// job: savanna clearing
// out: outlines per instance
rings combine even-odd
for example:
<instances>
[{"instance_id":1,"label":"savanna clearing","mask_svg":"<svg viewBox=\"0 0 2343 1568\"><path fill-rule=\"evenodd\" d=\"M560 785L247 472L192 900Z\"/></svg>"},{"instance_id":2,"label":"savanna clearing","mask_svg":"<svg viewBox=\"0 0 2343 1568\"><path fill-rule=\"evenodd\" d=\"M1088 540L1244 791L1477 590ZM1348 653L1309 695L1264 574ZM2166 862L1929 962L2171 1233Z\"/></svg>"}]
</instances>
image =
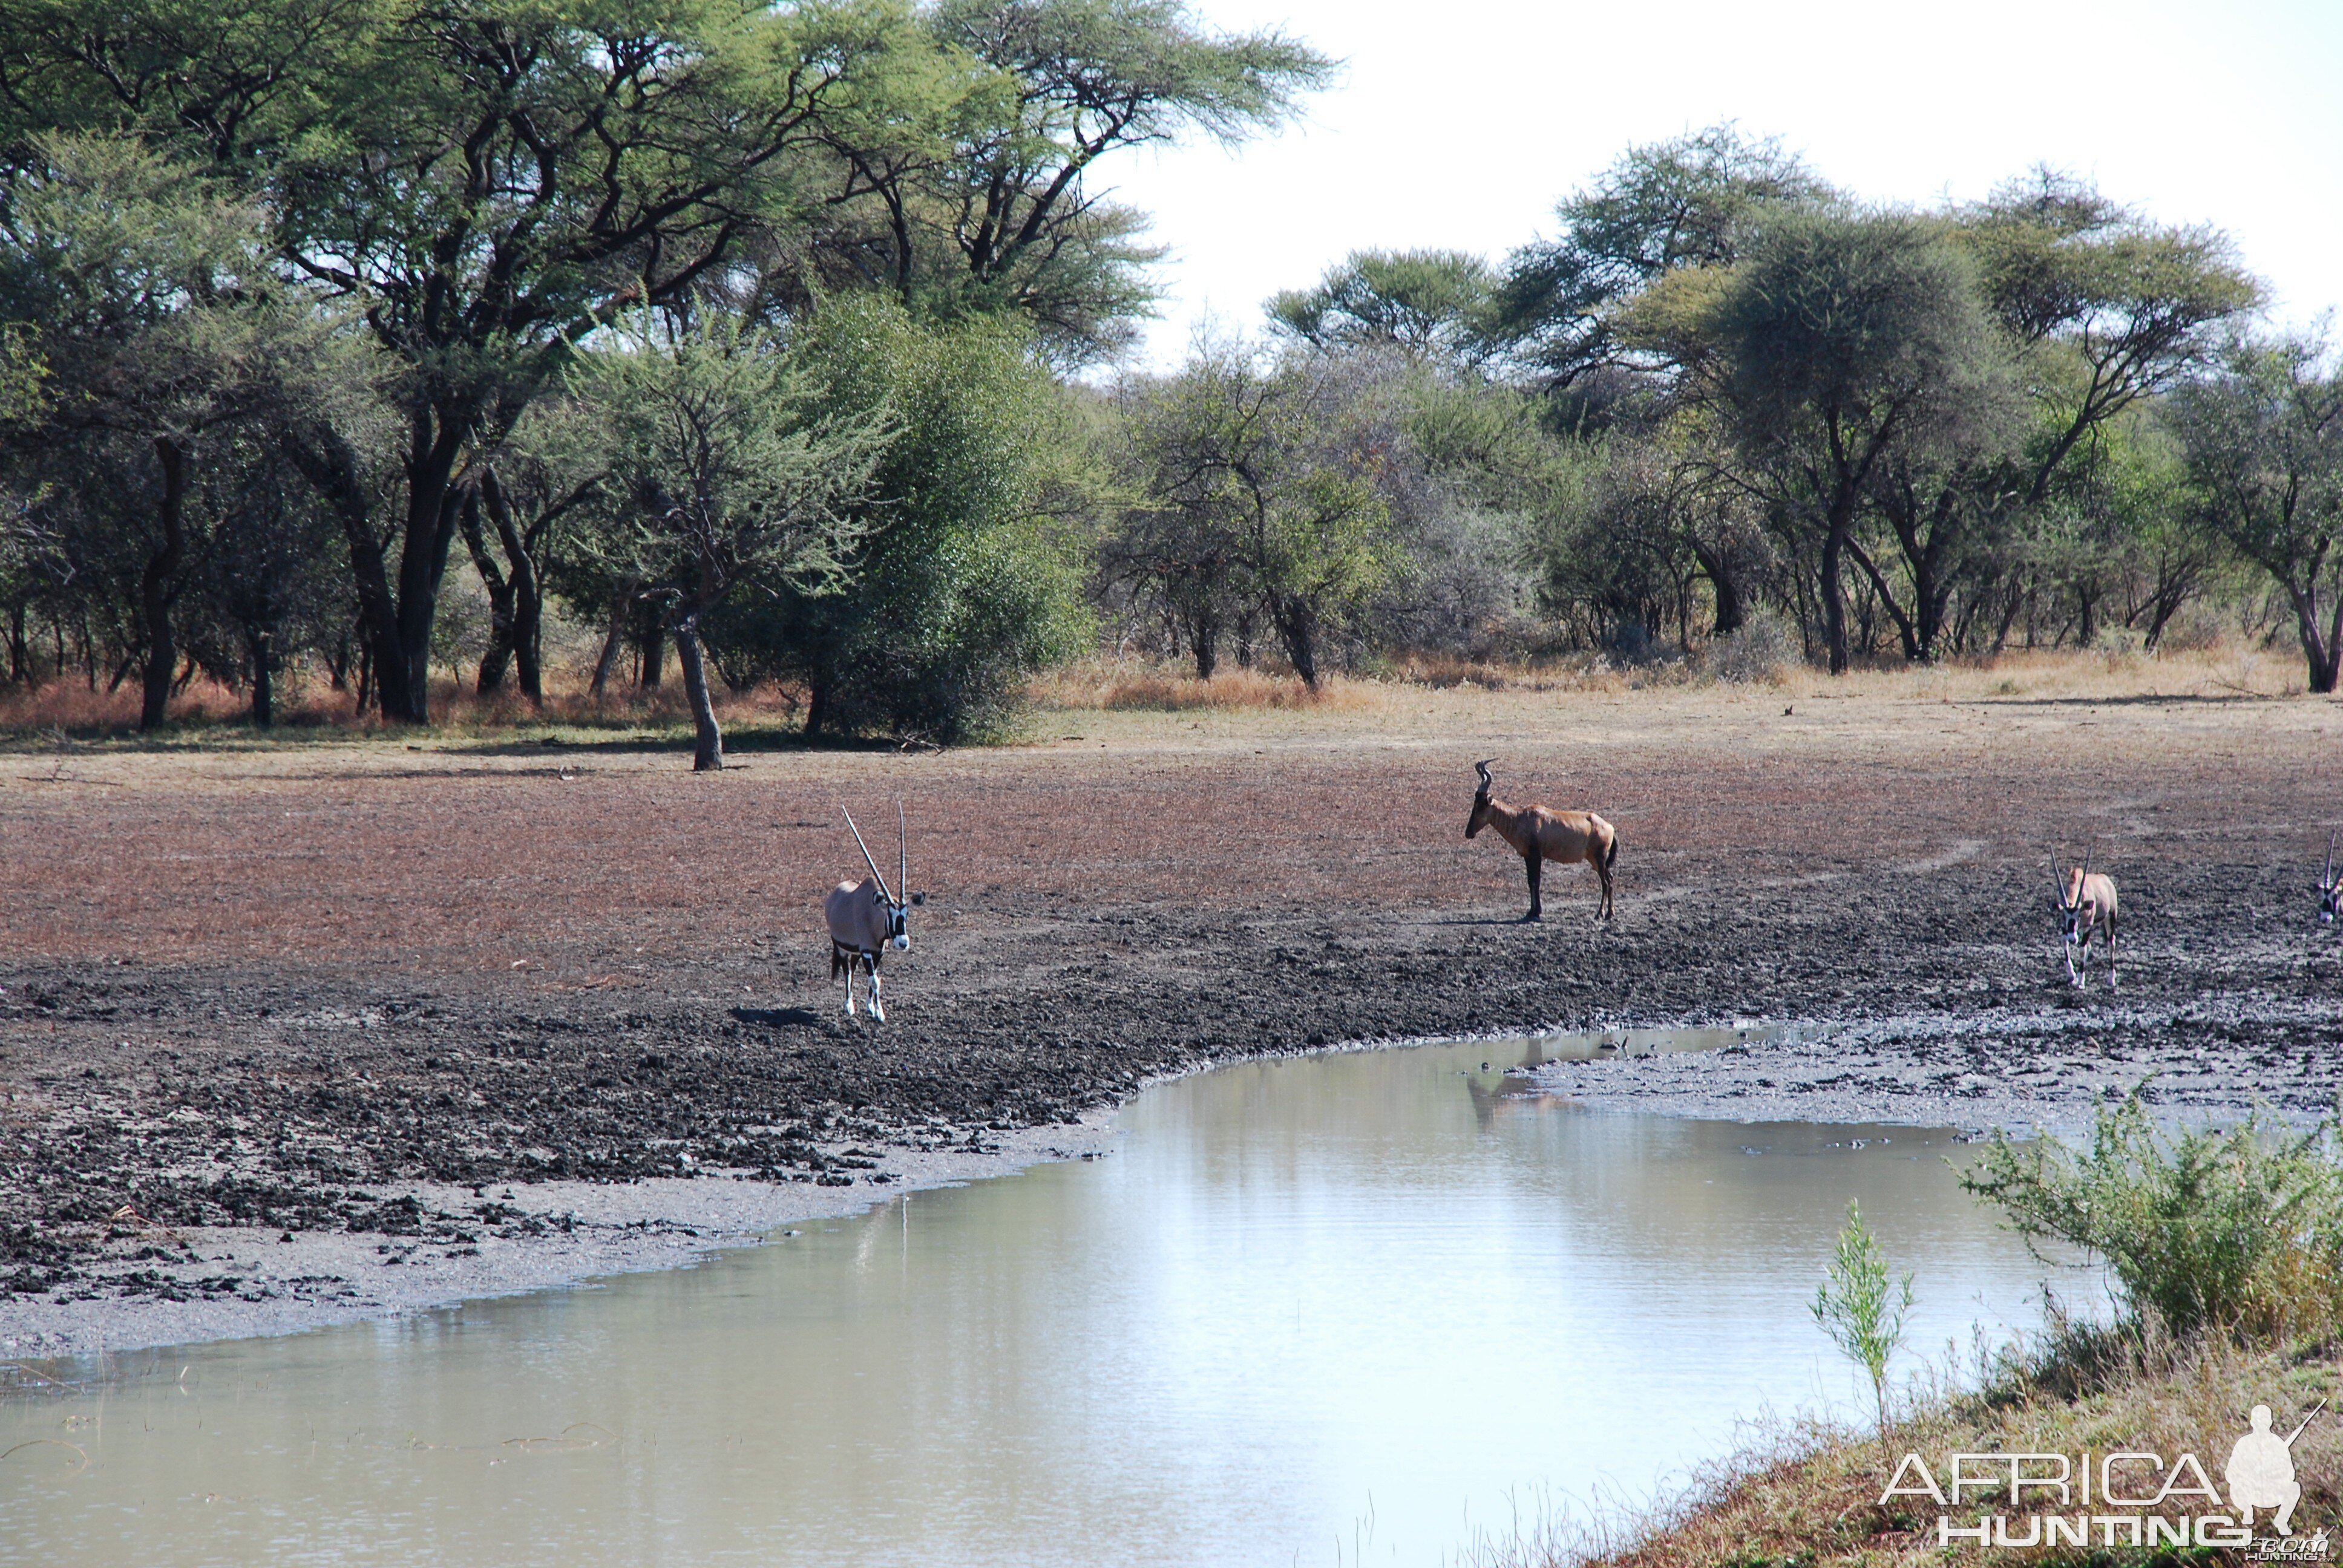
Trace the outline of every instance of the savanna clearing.
<instances>
[{"instance_id":1,"label":"savanna clearing","mask_svg":"<svg viewBox=\"0 0 2343 1568\"><path fill-rule=\"evenodd\" d=\"M174 1290L175 1226L397 1233L454 1250L499 1220L386 1201L402 1186L689 1178L884 1183L899 1159L1074 1120L1158 1076L1244 1054L1437 1034L1763 1018L1825 1025L1784 1046L1572 1069L1570 1093L1729 1116L2066 1125L2153 1073L2149 1099L2179 1113L2264 1102L2298 1118L2334 1103L2343 941L2313 922L2343 718L2328 700L2251 694L2238 669L2091 656L1956 669L1634 689L1623 678L1469 686L1340 683L1313 703L1141 708L1072 705L1170 700L1144 682L1061 676L1023 745L956 751L814 750L744 728L726 771L692 775L688 748L566 725L270 741L199 729L166 747L24 740L0 759L0 1277L25 1308ZM909 817L913 948L889 963L890 1022L841 1017L819 910L826 887L860 868L837 813L852 807L892 876L891 806ZM1585 868L1549 869L1544 925L1526 927L1520 861L1463 831L1477 759L1493 757L1500 798L1596 809L1620 830L1618 920L1598 930ZM2077 859L2087 843L2123 888L2122 990L2068 988L2048 913L2050 846Z\"/></svg>"}]
</instances>

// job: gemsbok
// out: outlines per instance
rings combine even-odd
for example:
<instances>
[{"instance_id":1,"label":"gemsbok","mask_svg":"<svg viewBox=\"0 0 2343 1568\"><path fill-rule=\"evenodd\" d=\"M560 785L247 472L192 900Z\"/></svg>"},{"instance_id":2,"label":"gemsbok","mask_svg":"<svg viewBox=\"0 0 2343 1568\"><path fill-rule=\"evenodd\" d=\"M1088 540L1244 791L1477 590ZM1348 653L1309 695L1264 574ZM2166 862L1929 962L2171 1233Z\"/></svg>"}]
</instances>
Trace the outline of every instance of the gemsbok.
<instances>
[{"instance_id":1,"label":"gemsbok","mask_svg":"<svg viewBox=\"0 0 2343 1568\"><path fill-rule=\"evenodd\" d=\"M2319 920L2321 924L2331 924L2343 910L2343 878L2335 874L2335 854L2338 834L2331 831L2326 862L2319 879Z\"/></svg>"},{"instance_id":2,"label":"gemsbok","mask_svg":"<svg viewBox=\"0 0 2343 1568\"><path fill-rule=\"evenodd\" d=\"M1614 912L1614 869L1619 842L1612 824L1589 811L1556 811L1543 806L1513 807L1494 799L1488 760L1474 764L1480 780L1465 831L1468 840L1489 825L1523 859L1530 899L1527 922L1543 919L1541 890L1542 864L1547 860L1567 865L1583 861L1594 868L1601 882L1597 920L1611 920Z\"/></svg>"},{"instance_id":3,"label":"gemsbok","mask_svg":"<svg viewBox=\"0 0 2343 1568\"><path fill-rule=\"evenodd\" d=\"M854 969L859 961L869 973L869 1010L875 1021L885 1022L880 967L885 950L905 950L909 948L908 913L910 907L924 904L924 892L898 898L908 882L907 831L899 802L899 879L896 890L890 890L850 816L841 806L849 827L871 874L862 882L841 881L826 896L825 913L832 947L832 980L843 973L846 980L845 1013L850 1018L855 1013Z\"/></svg>"},{"instance_id":4,"label":"gemsbok","mask_svg":"<svg viewBox=\"0 0 2343 1568\"><path fill-rule=\"evenodd\" d=\"M2071 869L2061 882L2056 875L2056 858L2053 856L2055 910L2061 920L2062 946L2071 983L2079 988L2087 985L2087 951L2095 930L2104 930L2107 947L2110 989L2117 987L2116 943L2118 907L2117 890L2110 877L2090 871L2093 851L2087 851L2083 865Z\"/></svg>"}]
</instances>

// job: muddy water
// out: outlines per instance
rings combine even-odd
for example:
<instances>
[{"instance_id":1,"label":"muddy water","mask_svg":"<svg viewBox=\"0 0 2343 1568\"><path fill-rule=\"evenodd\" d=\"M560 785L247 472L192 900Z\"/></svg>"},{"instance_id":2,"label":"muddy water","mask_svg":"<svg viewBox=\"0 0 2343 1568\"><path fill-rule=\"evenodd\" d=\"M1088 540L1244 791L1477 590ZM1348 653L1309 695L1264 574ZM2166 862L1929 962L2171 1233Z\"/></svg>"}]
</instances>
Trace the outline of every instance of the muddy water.
<instances>
[{"instance_id":1,"label":"muddy water","mask_svg":"<svg viewBox=\"0 0 2343 1568\"><path fill-rule=\"evenodd\" d=\"M1242 1066L1152 1090L1126 1111L1127 1138L1112 1157L902 1200L695 1268L397 1321L115 1360L85 1390L0 1402L0 1561L71 1563L1252 1564L1437 1562L1540 1493L1646 1496L1665 1473L1730 1446L1735 1416L1852 1400L1805 1308L1850 1196L1918 1280L1917 1343L2023 1320L2040 1271L1955 1188L1948 1136L1906 1130L1698 1122L1590 1111L1522 1092L1503 1069L1546 1053L1658 1049L1666 1040L1431 1047Z\"/></svg>"}]
</instances>

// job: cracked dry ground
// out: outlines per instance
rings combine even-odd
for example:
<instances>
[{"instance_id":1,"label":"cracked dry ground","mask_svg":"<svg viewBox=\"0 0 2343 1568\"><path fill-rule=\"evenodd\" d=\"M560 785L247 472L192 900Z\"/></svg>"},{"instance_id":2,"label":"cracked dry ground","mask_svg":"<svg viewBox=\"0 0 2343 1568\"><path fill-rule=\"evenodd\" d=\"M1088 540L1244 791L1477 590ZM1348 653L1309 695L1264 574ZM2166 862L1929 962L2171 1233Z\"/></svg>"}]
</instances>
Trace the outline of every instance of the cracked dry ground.
<instances>
[{"instance_id":1,"label":"cracked dry ground","mask_svg":"<svg viewBox=\"0 0 2343 1568\"><path fill-rule=\"evenodd\" d=\"M721 775L694 778L679 754L620 747L311 741L256 748L0 754L0 1284L33 1289L127 1288L179 1225L331 1227L457 1241L513 1216L387 1201L380 1184L677 1176L852 1181L883 1146L981 1142L987 1131L1070 1119L1156 1076L1214 1060L1362 1039L1742 1017L1870 1023L1865 1030L1674 1070L1859 1091L1865 1082L2002 1083L2088 1098L2151 1071L2178 1102L2323 1107L2338 1091L2343 944L2310 921L2339 713L2326 701L1832 699L1799 690L1794 717L1778 693L1404 694L1304 715L1051 715L1051 744L938 755L760 750ZM819 918L822 890L855 867L836 804L879 821L900 797L912 820L913 950L890 964L890 1021L840 1017ZM1502 796L1601 809L1623 835L1617 922L1596 930L1584 869L1549 871L1547 924L1523 927L1519 863L1489 839L1463 840L1473 759L1492 755ZM2124 890L2125 990L2070 991L2050 939L2046 844L2090 839Z\"/></svg>"}]
</instances>

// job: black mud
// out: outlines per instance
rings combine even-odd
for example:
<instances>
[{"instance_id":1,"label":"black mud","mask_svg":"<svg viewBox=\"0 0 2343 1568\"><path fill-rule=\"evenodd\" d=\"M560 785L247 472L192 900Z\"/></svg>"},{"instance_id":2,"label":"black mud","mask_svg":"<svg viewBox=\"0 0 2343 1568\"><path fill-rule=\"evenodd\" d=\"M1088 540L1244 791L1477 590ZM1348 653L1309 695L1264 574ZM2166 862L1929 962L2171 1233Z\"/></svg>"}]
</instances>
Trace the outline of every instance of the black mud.
<instances>
[{"instance_id":1,"label":"black mud","mask_svg":"<svg viewBox=\"0 0 2343 1568\"><path fill-rule=\"evenodd\" d=\"M1514 924L1513 907L1446 912L1086 908L1070 913L1013 898L958 907L891 969L890 1023L839 1017L823 953L781 943L741 960L650 972L622 990L527 989L501 976L368 979L302 971L32 965L0 972L0 1291L78 1296L164 1288L180 1228L228 1225L425 1238L446 1246L545 1221L499 1209L488 1184L676 1177L869 1186L890 1151L976 1146L1004 1131L1068 1122L1159 1076L1249 1055L1424 1036L1767 1019L1803 1026L1788 1044L1549 1070L1554 1087L1602 1102L1745 1118L2072 1125L2094 1102L2138 1086L2174 1111L2222 1115L2259 1103L2297 1118L2328 1109L2343 1083L2343 939L2318 930L2299 878L2209 863L2130 871L2120 990L2069 988L2051 936L2046 889L1986 858L1885 869L1721 857L1651 867L1623 889L1615 928L1594 929L1577 882L1553 878L1544 926ZM437 1208L378 1191L415 1181L482 1189L481 1202Z\"/></svg>"}]
</instances>

